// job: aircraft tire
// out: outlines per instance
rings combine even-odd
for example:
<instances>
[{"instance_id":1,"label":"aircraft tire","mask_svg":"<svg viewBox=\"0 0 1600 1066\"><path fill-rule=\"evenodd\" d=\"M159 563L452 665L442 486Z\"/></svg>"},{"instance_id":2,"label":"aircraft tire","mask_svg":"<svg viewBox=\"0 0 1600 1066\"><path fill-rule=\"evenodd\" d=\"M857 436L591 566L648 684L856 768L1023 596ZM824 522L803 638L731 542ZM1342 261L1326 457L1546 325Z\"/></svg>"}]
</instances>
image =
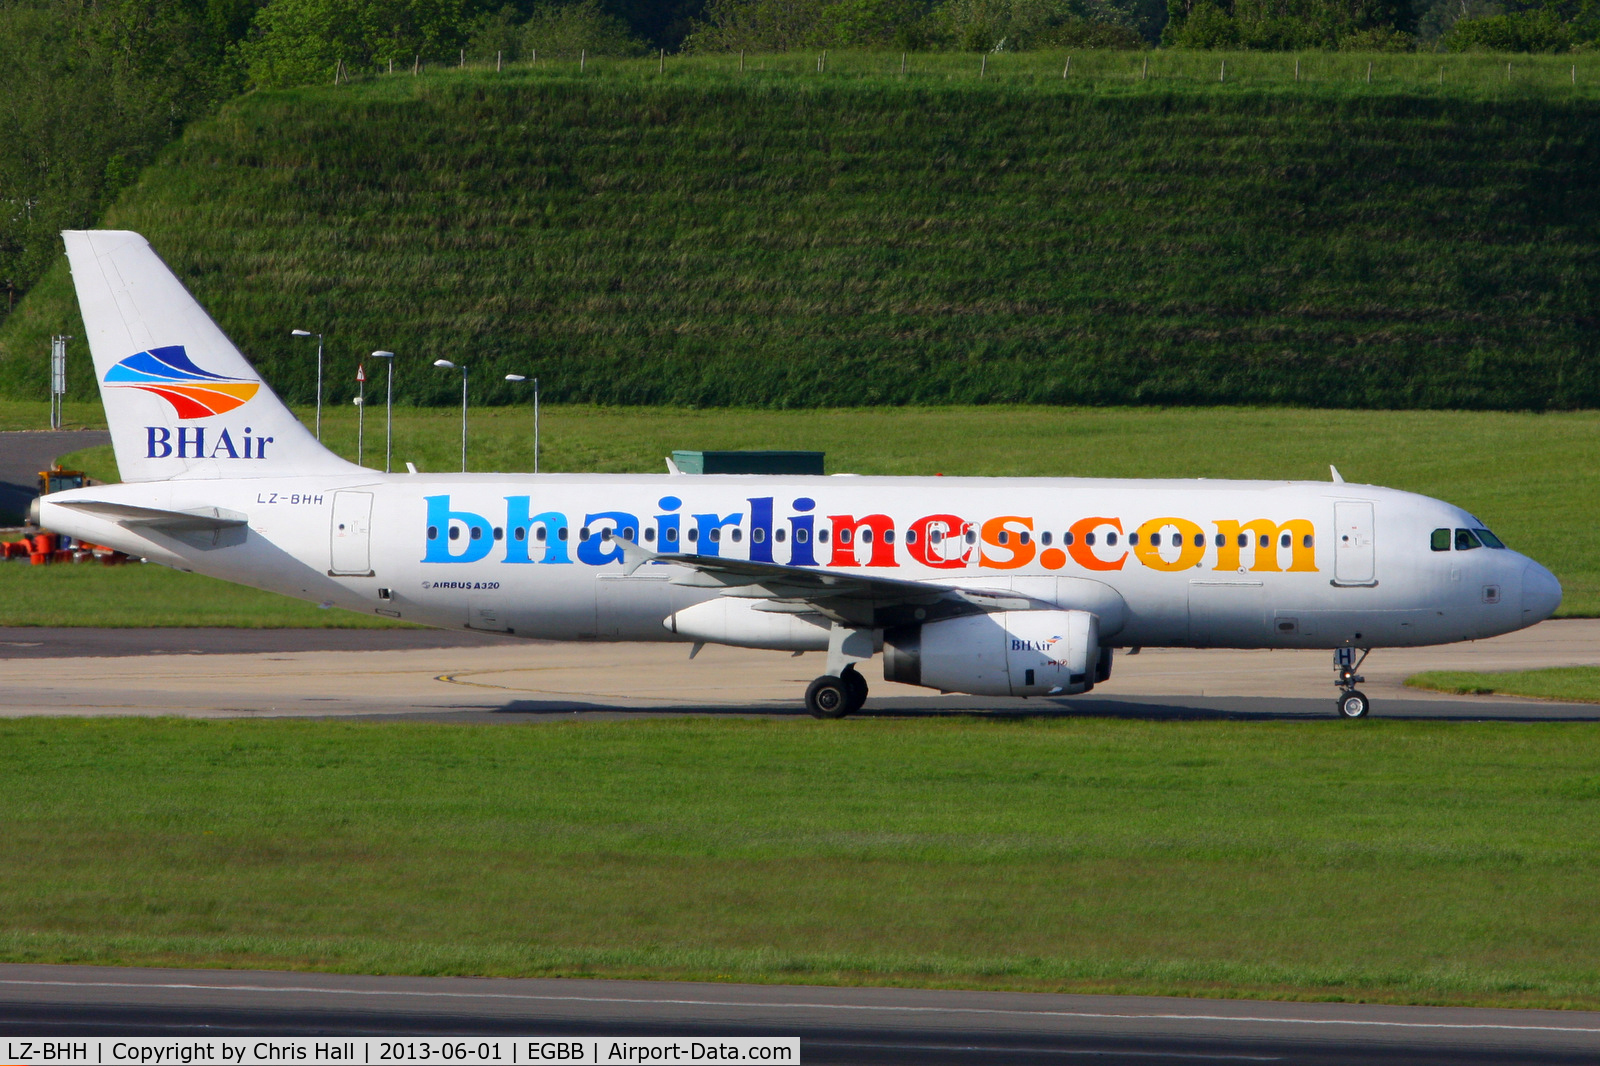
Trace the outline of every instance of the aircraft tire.
<instances>
[{"instance_id":1,"label":"aircraft tire","mask_svg":"<svg viewBox=\"0 0 1600 1066\"><path fill-rule=\"evenodd\" d=\"M1337 702L1337 707L1339 716L1346 719L1357 719L1364 718L1370 709L1370 703L1367 697L1359 691L1353 689L1341 694Z\"/></svg>"},{"instance_id":2,"label":"aircraft tire","mask_svg":"<svg viewBox=\"0 0 1600 1066\"><path fill-rule=\"evenodd\" d=\"M868 695L868 683L855 668L854 664L849 664L841 671L840 679L844 682L849 699L846 714L851 714L861 709Z\"/></svg>"},{"instance_id":3,"label":"aircraft tire","mask_svg":"<svg viewBox=\"0 0 1600 1066\"><path fill-rule=\"evenodd\" d=\"M821 719L839 719L850 713L850 691L845 681L838 677L826 675L812 681L806 691L805 702L808 712L814 717Z\"/></svg>"}]
</instances>

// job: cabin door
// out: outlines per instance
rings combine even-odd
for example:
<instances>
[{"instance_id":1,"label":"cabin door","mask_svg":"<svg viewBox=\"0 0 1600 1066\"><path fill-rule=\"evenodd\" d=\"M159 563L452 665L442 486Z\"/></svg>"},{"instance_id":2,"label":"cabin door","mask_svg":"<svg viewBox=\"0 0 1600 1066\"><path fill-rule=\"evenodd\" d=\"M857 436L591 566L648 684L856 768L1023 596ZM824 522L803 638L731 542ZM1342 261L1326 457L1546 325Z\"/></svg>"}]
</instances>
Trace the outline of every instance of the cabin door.
<instances>
[{"instance_id":1,"label":"cabin door","mask_svg":"<svg viewBox=\"0 0 1600 1066\"><path fill-rule=\"evenodd\" d=\"M1374 512L1373 504L1368 502L1344 501L1335 503L1335 566L1334 583L1338 585L1370 586L1376 584L1375 573Z\"/></svg>"},{"instance_id":2,"label":"cabin door","mask_svg":"<svg viewBox=\"0 0 1600 1066\"><path fill-rule=\"evenodd\" d=\"M331 524L331 575L356 576L373 576L370 562L370 541L373 494L368 492L340 491L334 493Z\"/></svg>"}]
</instances>

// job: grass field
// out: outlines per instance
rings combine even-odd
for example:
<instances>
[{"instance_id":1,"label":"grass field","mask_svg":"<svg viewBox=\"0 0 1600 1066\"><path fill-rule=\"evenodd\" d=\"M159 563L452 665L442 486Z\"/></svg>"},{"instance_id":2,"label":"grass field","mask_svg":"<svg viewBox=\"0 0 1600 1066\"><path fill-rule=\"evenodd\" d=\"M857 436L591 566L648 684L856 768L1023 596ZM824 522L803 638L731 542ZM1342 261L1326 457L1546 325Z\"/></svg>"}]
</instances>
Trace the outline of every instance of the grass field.
<instances>
[{"instance_id":1,"label":"grass field","mask_svg":"<svg viewBox=\"0 0 1600 1066\"><path fill-rule=\"evenodd\" d=\"M449 405L455 379L426 365L439 356L471 363L486 401L512 401L503 373L541 373L552 401L794 408L947 403L1268 403L1336 407L1555 409L1600 406L1600 367L1591 315L1600 298L1595 219L1600 216L1600 57L1484 57L1078 53L1064 79L1065 53L988 56L914 56L902 78L897 55L859 54L774 57L674 59L662 73L649 61L544 64L501 73L451 70L240 98L184 133L101 220L144 232L278 389L301 403L312 396L311 348L288 337L292 327L328 332L333 394L347 400L357 357L383 347L409 361L397 384L406 403ZM62 262L0 327L0 392L42 397L50 332L83 336Z\"/></svg>"},{"instance_id":2,"label":"grass field","mask_svg":"<svg viewBox=\"0 0 1600 1066\"><path fill-rule=\"evenodd\" d=\"M1502 694L1565 701L1600 702L1600 667L1576 666L1519 671L1484 673L1445 671L1428 672L1408 677L1406 684L1414 687L1461 694L1482 695Z\"/></svg>"},{"instance_id":3,"label":"grass field","mask_svg":"<svg viewBox=\"0 0 1600 1066\"><path fill-rule=\"evenodd\" d=\"M1411 490L1448 500L1472 510L1512 545L1551 567L1565 585L1564 616L1600 614L1600 482L1590 472L1600 468L1600 412L1556 413L1311 411L1275 408L1192 409L999 407L794 411L643 409L564 406L546 408L542 417L544 471L664 471L663 457L675 448L801 448L827 451L829 472L912 475L1228 477L1326 479L1331 462L1350 480ZM531 411L526 408L481 408L472 413L469 464L475 471L532 469ZM459 467L459 409L402 409L396 412L395 468L411 460L430 472ZM354 409L342 407L325 411L325 437L338 452L355 457ZM116 472L108 447L80 456L93 474L112 479ZM382 465L382 412L368 424L366 460ZM173 588L173 596L155 601L159 615L180 614L193 600ZM0 596L0 623L25 624L29 614L19 614ZM208 601L222 612L232 594L219 585ZM295 616L344 621L344 614L306 609ZM93 602L64 599L58 620ZM22 581L0 566L0 581Z\"/></svg>"},{"instance_id":4,"label":"grass field","mask_svg":"<svg viewBox=\"0 0 1600 1066\"><path fill-rule=\"evenodd\" d=\"M254 721L16 720L0 722L9 786L0 793L0 957L6 960L308 968L413 973L544 974L963 986L1521 1005L1600 1007L1600 776L1600 733L1586 725L1073 721L673 720L518 728Z\"/></svg>"}]
</instances>

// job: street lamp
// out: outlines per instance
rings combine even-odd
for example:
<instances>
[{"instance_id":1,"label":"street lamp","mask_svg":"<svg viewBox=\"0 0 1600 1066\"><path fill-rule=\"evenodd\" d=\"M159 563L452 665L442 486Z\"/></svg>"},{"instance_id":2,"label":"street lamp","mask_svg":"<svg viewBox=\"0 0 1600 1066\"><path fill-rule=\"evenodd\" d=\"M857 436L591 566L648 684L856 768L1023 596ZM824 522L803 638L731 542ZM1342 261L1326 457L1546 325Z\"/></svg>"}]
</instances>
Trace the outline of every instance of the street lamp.
<instances>
[{"instance_id":1,"label":"street lamp","mask_svg":"<svg viewBox=\"0 0 1600 1066\"><path fill-rule=\"evenodd\" d=\"M460 369L462 377L462 424L461 447L461 469L464 474L467 470L467 418L468 400L467 367L463 364L459 365L443 358L434 360L433 365L440 368L451 369Z\"/></svg>"},{"instance_id":2,"label":"street lamp","mask_svg":"<svg viewBox=\"0 0 1600 1066\"><path fill-rule=\"evenodd\" d=\"M363 465L364 449L364 411L365 407L364 388L366 377L364 370L364 365L358 364L357 380L358 384L358 396L352 401L358 408L358 465Z\"/></svg>"},{"instance_id":3,"label":"street lamp","mask_svg":"<svg viewBox=\"0 0 1600 1066\"><path fill-rule=\"evenodd\" d=\"M386 439L385 472L390 473L392 464L392 413L394 352L380 350L372 352L372 357L386 360L388 367L386 411Z\"/></svg>"},{"instance_id":4,"label":"street lamp","mask_svg":"<svg viewBox=\"0 0 1600 1066\"><path fill-rule=\"evenodd\" d=\"M534 439L533 466L533 471L536 475L539 471L539 385L538 378L534 377L533 382ZM507 374L504 379L509 382L524 382L529 380L526 376L517 374Z\"/></svg>"},{"instance_id":5,"label":"street lamp","mask_svg":"<svg viewBox=\"0 0 1600 1066\"><path fill-rule=\"evenodd\" d=\"M321 415L323 387L323 337L322 333L317 333L318 348L317 353L316 416L316 427L315 432L317 440L321 441ZM307 331L299 329L295 329L290 332L292 337L309 337L314 335Z\"/></svg>"}]
</instances>

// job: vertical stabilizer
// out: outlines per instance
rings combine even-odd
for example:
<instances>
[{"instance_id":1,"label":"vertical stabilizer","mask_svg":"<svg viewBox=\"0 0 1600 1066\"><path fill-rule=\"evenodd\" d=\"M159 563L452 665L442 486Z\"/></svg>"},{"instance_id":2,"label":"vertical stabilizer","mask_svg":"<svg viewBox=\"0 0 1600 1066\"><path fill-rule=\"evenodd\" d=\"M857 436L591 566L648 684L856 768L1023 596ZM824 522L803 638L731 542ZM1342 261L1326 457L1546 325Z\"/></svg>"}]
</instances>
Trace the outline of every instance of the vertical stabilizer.
<instances>
[{"instance_id":1,"label":"vertical stabilizer","mask_svg":"<svg viewBox=\"0 0 1600 1066\"><path fill-rule=\"evenodd\" d=\"M67 231L63 235L119 469L125 482L181 478L229 478L287 474L347 472L357 468L326 450L260 378L249 363L139 234L125 231Z\"/></svg>"}]
</instances>

